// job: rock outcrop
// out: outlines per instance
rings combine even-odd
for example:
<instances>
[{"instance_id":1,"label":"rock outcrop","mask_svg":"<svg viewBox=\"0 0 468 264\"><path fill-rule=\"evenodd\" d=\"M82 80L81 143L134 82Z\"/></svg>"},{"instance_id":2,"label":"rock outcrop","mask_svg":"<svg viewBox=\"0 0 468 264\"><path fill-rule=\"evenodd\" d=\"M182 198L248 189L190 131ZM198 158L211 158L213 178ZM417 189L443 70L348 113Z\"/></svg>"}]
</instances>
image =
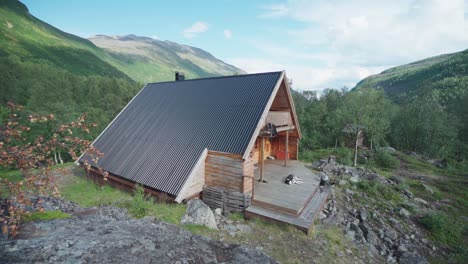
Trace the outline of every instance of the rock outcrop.
<instances>
[{"instance_id":1,"label":"rock outcrop","mask_svg":"<svg viewBox=\"0 0 468 264\"><path fill-rule=\"evenodd\" d=\"M128 216L126 210L113 207L98 207L83 209L69 205L63 206L58 202L51 202L53 208L69 207L73 217L68 219L61 219L28 223L23 226L18 237L13 240L0 240L0 263L277 263L275 261L257 249L231 244L226 244L207 238L195 235L174 225L157 221L151 217L135 219Z\"/></svg>"}]
</instances>

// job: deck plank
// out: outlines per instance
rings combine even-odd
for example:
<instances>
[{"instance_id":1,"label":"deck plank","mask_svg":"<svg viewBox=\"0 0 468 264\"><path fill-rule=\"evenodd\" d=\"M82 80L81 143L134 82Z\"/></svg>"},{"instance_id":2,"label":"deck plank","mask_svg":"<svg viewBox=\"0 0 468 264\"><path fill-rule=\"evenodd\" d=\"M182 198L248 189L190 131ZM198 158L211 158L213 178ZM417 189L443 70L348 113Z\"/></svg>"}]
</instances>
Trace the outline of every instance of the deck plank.
<instances>
[{"instance_id":1,"label":"deck plank","mask_svg":"<svg viewBox=\"0 0 468 264\"><path fill-rule=\"evenodd\" d=\"M266 183L255 181L253 203L258 202L257 204L270 204L274 207L279 208L284 208L284 212L293 212L297 215L301 212L314 193L316 192L319 186L320 180L318 176L310 170L304 166L302 162L295 160L288 161L288 165L284 167L284 161L280 160L265 160L264 173L264 179L268 181L268 183ZM284 179L290 174L293 174L303 180L303 184L298 184L288 185L284 183ZM255 170L255 179L259 180L259 171Z\"/></svg>"},{"instance_id":2,"label":"deck plank","mask_svg":"<svg viewBox=\"0 0 468 264\"><path fill-rule=\"evenodd\" d=\"M263 217L275 221L283 223L292 225L306 232L308 232L313 224L314 221L326 201L330 191L329 189L324 189L323 192L317 192L309 202L300 215L296 217L286 214L284 214L257 206L253 205L249 206L245 211L248 218L255 217Z\"/></svg>"}]
</instances>

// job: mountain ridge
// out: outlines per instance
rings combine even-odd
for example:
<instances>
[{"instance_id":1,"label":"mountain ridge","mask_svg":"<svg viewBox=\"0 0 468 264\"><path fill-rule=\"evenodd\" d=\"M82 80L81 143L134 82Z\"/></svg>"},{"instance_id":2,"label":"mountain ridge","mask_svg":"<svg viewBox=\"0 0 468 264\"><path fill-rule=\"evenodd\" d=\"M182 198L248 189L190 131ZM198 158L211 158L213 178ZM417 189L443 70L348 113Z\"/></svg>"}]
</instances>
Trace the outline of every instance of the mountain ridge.
<instances>
[{"instance_id":1,"label":"mountain ridge","mask_svg":"<svg viewBox=\"0 0 468 264\"><path fill-rule=\"evenodd\" d=\"M189 78L219 76L245 73L246 72L217 58L210 53L200 48L174 42L167 40L159 40L152 38L130 34L120 36L116 35L111 36L102 34L98 34L88 38L92 43L125 63L121 70L125 72L135 80L143 82L153 82L154 80L165 81L173 79L174 71L182 71Z\"/></svg>"},{"instance_id":2,"label":"mountain ridge","mask_svg":"<svg viewBox=\"0 0 468 264\"><path fill-rule=\"evenodd\" d=\"M438 55L406 64L390 68L379 73L365 78L357 83L353 89L363 89L368 88L379 89L383 89L388 96L394 101L399 102L405 98L415 96L423 87L429 87L443 96L452 96L458 94L463 90L460 85L455 85L454 82L464 81L468 81L468 49L457 52Z\"/></svg>"}]
</instances>

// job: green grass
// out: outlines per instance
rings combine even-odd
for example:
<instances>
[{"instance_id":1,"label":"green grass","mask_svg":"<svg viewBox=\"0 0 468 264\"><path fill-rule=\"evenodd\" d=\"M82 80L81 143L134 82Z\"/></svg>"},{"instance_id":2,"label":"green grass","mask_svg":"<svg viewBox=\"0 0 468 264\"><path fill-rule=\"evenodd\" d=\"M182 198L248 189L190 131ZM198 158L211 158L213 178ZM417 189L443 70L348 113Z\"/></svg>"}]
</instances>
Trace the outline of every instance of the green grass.
<instances>
[{"instance_id":1,"label":"green grass","mask_svg":"<svg viewBox=\"0 0 468 264\"><path fill-rule=\"evenodd\" d=\"M40 212L38 211L25 215L23 219L24 222L37 221L41 221L57 219L62 219L69 218L72 216L71 215L58 210L56 211L48 211Z\"/></svg>"},{"instance_id":2,"label":"green grass","mask_svg":"<svg viewBox=\"0 0 468 264\"><path fill-rule=\"evenodd\" d=\"M313 162L322 159L326 159L331 155L337 156L336 157L336 161L339 163L346 165L352 165L352 151L347 148L341 147L336 149L332 148L312 150L304 151L299 154L299 158L304 161L309 162Z\"/></svg>"},{"instance_id":3,"label":"green grass","mask_svg":"<svg viewBox=\"0 0 468 264\"><path fill-rule=\"evenodd\" d=\"M4 169L0 170L0 179L6 179L11 182L18 182L22 180L23 178L23 177L22 173L18 170L7 170Z\"/></svg>"},{"instance_id":4,"label":"green grass","mask_svg":"<svg viewBox=\"0 0 468 264\"><path fill-rule=\"evenodd\" d=\"M357 184L358 189L366 193L370 196L378 200L381 200L395 204L398 204L404 202L400 192L400 186L389 186L376 181L362 180Z\"/></svg>"},{"instance_id":5,"label":"green grass","mask_svg":"<svg viewBox=\"0 0 468 264\"><path fill-rule=\"evenodd\" d=\"M426 229L430 231L432 239L438 242L443 245L455 246L462 241L462 236L464 227L446 214L442 212L430 212L421 217L419 221Z\"/></svg>"},{"instance_id":6,"label":"green grass","mask_svg":"<svg viewBox=\"0 0 468 264\"><path fill-rule=\"evenodd\" d=\"M449 172L446 170L438 168L434 166L428 162L424 160L404 154L398 151L397 156L405 162L408 167L409 170L412 171L423 173L431 175L447 175Z\"/></svg>"},{"instance_id":7,"label":"green grass","mask_svg":"<svg viewBox=\"0 0 468 264\"><path fill-rule=\"evenodd\" d=\"M173 224L179 224L180 220L185 212L186 206L181 204L170 204L155 202L150 199L143 200L139 197L135 198L131 194L119 190L109 186L105 186L101 187L96 185L91 181L81 176L66 176L69 177L67 184L60 188L61 195L66 199L77 203L83 207L89 207L103 205L110 205L122 208L128 209L131 214L137 217L150 216L154 216L156 219ZM134 208L140 206L142 203L145 208L144 213L139 214L134 211L132 213L132 203Z\"/></svg>"},{"instance_id":8,"label":"green grass","mask_svg":"<svg viewBox=\"0 0 468 264\"><path fill-rule=\"evenodd\" d=\"M109 186L105 186L101 187L95 184L91 181L83 177L77 176L65 176L69 177L68 181L66 185L60 188L61 195L66 199L78 203L82 207L90 207L102 205L111 205L119 207L127 207L132 198L131 195L127 193L111 187Z\"/></svg>"},{"instance_id":9,"label":"green grass","mask_svg":"<svg viewBox=\"0 0 468 264\"><path fill-rule=\"evenodd\" d=\"M230 214L229 214L228 218L233 221L243 221L244 219L244 218L243 214L239 213L232 213Z\"/></svg>"},{"instance_id":10,"label":"green grass","mask_svg":"<svg viewBox=\"0 0 468 264\"><path fill-rule=\"evenodd\" d=\"M205 226L189 224L184 224L186 225L181 225L181 227L197 235L208 236L217 232L219 231L212 229L211 229Z\"/></svg>"}]
</instances>

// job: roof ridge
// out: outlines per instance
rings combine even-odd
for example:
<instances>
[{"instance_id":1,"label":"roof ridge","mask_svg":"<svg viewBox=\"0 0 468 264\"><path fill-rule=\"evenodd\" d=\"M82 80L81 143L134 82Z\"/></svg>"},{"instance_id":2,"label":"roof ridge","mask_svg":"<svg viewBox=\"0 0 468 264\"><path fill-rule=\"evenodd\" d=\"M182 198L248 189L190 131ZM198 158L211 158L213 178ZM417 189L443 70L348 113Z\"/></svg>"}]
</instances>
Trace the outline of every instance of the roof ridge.
<instances>
[{"instance_id":1,"label":"roof ridge","mask_svg":"<svg viewBox=\"0 0 468 264\"><path fill-rule=\"evenodd\" d=\"M156 84L181 82L196 81L205 80L214 79L231 78L248 76L261 75L265 75L269 74L278 73L280 74L284 71L273 71L269 72L253 73L252 73L232 75L220 76L215 76L203 78L189 79L174 81L153 82L146 83L149 84Z\"/></svg>"}]
</instances>

